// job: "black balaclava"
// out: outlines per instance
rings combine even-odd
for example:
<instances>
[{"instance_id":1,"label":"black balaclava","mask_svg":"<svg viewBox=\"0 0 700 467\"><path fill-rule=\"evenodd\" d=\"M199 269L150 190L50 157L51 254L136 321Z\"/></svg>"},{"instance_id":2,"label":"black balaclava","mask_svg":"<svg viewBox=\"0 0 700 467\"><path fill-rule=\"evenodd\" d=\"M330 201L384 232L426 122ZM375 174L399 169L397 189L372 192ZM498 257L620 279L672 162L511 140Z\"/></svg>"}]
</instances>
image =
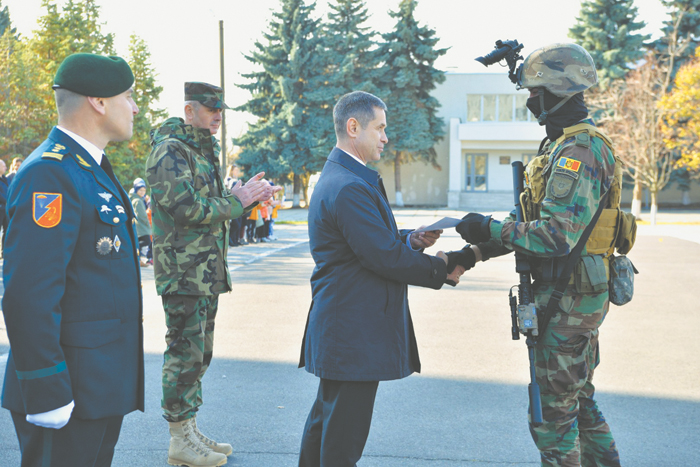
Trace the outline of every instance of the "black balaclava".
<instances>
[{"instance_id":1,"label":"black balaclava","mask_svg":"<svg viewBox=\"0 0 700 467\"><path fill-rule=\"evenodd\" d=\"M563 129L573 125L588 117L588 110L584 102L583 91L574 95L565 102L557 109L547 115L545 121L540 123L540 125L546 125L546 132L550 141L554 141L563 134ZM556 106L562 102L565 98L556 96L544 88L540 88L540 92L544 92L544 106L547 111L551 111ZM542 113L540 95L528 98L526 106L538 119Z\"/></svg>"}]
</instances>

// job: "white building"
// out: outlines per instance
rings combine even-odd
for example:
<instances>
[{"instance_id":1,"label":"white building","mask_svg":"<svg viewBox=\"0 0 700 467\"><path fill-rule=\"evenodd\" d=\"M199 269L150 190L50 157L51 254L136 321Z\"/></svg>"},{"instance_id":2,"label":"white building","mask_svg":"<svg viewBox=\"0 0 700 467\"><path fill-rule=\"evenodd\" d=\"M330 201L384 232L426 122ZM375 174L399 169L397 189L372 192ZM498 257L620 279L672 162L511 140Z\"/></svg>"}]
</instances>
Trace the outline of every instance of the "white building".
<instances>
[{"instance_id":1,"label":"white building","mask_svg":"<svg viewBox=\"0 0 700 467\"><path fill-rule=\"evenodd\" d=\"M540 126L525 105L529 95L526 90L517 91L510 81L505 68L502 74L481 74L447 73L446 80L431 93L442 104L439 113L446 123L446 137L435 146L440 170L419 161L401 166L402 193L405 205L439 206L468 211L509 211L514 207L511 163L518 160L526 162L536 154L542 139L546 136L545 128ZM378 169L383 178L390 202L395 202L394 166L380 163ZM659 194L659 203L681 203L682 192L674 187ZM700 188L694 183L689 197L692 202L700 202ZM623 205L631 202L631 190L623 190ZM389 138L391 138L391 108L387 116Z\"/></svg>"}]
</instances>

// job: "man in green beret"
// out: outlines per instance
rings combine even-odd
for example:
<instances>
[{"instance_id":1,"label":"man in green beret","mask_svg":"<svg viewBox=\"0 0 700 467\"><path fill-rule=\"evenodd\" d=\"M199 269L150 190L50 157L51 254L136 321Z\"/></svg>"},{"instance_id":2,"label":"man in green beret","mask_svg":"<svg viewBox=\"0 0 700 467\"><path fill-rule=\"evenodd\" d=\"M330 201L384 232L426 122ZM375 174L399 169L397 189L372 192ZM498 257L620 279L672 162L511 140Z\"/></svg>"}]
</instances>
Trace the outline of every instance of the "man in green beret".
<instances>
[{"instance_id":1,"label":"man in green beret","mask_svg":"<svg viewBox=\"0 0 700 467\"><path fill-rule=\"evenodd\" d=\"M125 413L144 409L144 385L142 307L138 245L130 202L103 151L108 143L131 139L134 117L139 111L132 97L134 77L129 65L122 58L76 53L65 59L58 69L53 85L59 121L46 140L25 159L9 189L7 210L9 218L3 273L5 288L2 306L11 349L7 364L1 406L10 410L20 445L22 466L110 466Z\"/></svg>"},{"instance_id":2,"label":"man in green beret","mask_svg":"<svg viewBox=\"0 0 700 467\"><path fill-rule=\"evenodd\" d=\"M185 84L185 119L171 118L152 132L151 141L153 148L146 162L146 177L152 193L151 200L153 228L153 260L157 293L162 296L167 328L162 385L162 406L171 434L168 461L172 465L203 466L222 466L233 450L230 444L218 443L202 434L197 425L196 414L202 403L202 379L212 359L214 328L219 294L232 291L231 281L226 260L228 243L227 221L237 218L260 202L270 199L279 188L272 188L260 172L244 185L239 181L229 191L222 179L219 161L220 148L215 136L221 123L223 110L229 108L224 102L222 88L207 83L189 82Z\"/></svg>"}]
</instances>

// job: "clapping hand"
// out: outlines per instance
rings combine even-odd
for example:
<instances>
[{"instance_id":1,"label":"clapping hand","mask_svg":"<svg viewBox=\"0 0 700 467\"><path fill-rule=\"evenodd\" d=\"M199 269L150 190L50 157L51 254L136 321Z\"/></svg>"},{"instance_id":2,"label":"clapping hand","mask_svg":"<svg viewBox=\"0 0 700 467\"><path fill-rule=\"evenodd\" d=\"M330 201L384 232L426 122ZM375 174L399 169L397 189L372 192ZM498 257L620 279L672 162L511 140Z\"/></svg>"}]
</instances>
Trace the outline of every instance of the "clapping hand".
<instances>
[{"instance_id":1,"label":"clapping hand","mask_svg":"<svg viewBox=\"0 0 700 467\"><path fill-rule=\"evenodd\" d=\"M231 189L231 193L240 200L244 208L256 202L263 202L271 199L273 195L282 189L282 187L276 186L271 186L269 182L263 179L265 172L260 172L251 178L248 182L244 184L239 180Z\"/></svg>"}]
</instances>

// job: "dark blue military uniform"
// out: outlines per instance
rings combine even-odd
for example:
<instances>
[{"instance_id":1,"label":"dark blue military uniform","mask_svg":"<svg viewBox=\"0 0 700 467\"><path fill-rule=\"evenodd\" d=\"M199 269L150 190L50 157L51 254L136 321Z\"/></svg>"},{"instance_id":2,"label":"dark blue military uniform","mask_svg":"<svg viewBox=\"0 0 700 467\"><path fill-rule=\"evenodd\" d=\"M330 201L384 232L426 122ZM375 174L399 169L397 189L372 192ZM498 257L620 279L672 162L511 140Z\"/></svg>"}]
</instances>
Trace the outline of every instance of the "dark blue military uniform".
<instances>
[{"instance_id":1,"label":"dark blue military uniform","mask_svg":"<svg viewBox=\"0 0 700 467\"><path fill-rule=\"evenodd\" d=\"M5 293L2 304L11 350L7 365L2 396L2 407L11 410L16 423L27 414L44 413L75 402L72 419L64 429L46 431L59 433L81 420L111 419L120 421L124 414L144 409L142 306L139 264L131 204L122 187L106 173L84 149L65 133L54 128L47 139L24 162L8 193L8 214L10 218L5 247L4 277ZM18 427L24 463L25 447Z\"/></svg>"}]
</instances>

